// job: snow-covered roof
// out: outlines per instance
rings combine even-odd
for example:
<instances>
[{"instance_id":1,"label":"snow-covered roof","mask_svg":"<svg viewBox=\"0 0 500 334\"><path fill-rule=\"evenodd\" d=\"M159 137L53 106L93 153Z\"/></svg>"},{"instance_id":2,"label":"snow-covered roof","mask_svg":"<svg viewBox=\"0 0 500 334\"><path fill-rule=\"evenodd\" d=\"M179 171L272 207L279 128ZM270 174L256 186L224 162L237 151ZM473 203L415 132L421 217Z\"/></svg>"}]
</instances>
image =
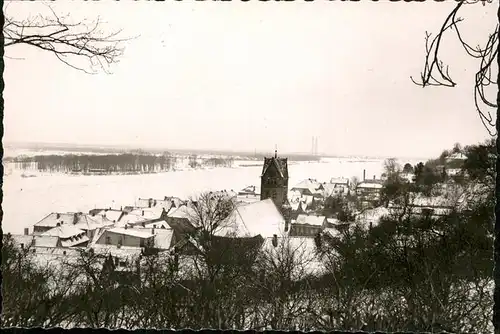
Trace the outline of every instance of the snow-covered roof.
<instances>
[{"instance_id":1,"label":"snow-covered roof","mask_svg":"<svg viewBox=\"0 0 500 334\"><path fill-rule=\"evenodd\" d=\"M62 213L52 212L34 225L36 226L45 227L55 227L59 224L62 225L67 224L67 225L71 224L72 225L76 223L86 224L91 217L90 215L79 212L70 212Z\"/></svg>"},{"instance_id":2,"label":"snow-covered roof","mask_svg":"<svg viewBox=\"0 0 500 334\"><path fill-rule=\"evenodd\" d=\"M78 228L73 225L69 225L63 224L63 225L55 227L45 232L41 233L41 235L46 236L50 236L62 238L69 238L77 236L84 234L86 234L86 232Z\"/></svg>"},{"instance_id":3,"label":"snow-covered roof","mask_svg":"<svg viewBox=\"0 0 500 334\"><path fill-rule=\"evenodd\" d=\"M106 209L99 212L98 215L101 215L105 217L109 220L113 222L118 222L124 213L123 211L119 210L112 210Z\"/></svg>"},{"instance_id":4,"label":"snow-covered roof","mask_svg":"<svg viewBox=\"0 0 500 334\"><path fill-rule=\"evenodd\" d=\"M126 214L120 219L121 220L113 225L116 227L123 227L127 225L136 225L142 223L149 222L150 220L143 216L130 213L131 214Z\"/></svg>"},{"instance_id":5,"label":"snow-covered roof","mask_svg":"<svg viewBox=\"0 0 500 334\"><path fill-rule=\"evenodd\" d=\"M142 249L141 247L137 247L123 246L119 247L112 245L94 244L96 245L92 245L92 249L93 249L95 253L102 254L109 254L115 257L124 258L136 257L141 254Z\"/></svg>"},{"instance_id":6,"label":"snow-covered roof","mask_svg":"<svg viewBox=\"0 0 500 334\"><path fill-rule=\"evenodd\" d=\"M451 154L448 158L447 156L447 160L466 160L467 158L467 156L460 152L459 152Z\"/></svg>"},{"instance_id":7,"label":"snow-covered roof","mask_svg":"<svg viewBox=\"0 0 500 334\"><path fill-rule=\"evenodd\" d=\"M170 229L155 229L154 243L154 247L161 249L168 249L172 246L173 230L169 228Z\"/></svg>"},{"instance_id":8,"label":"snow-covered roof","mask_svg":"<svg viewBox=\"0 0 500 334\"><path fill-rule=\"evenodd\" d=\"M325 216L307 215L303 214L299 214L296 219L295 224L306 224L316 226L322 226L326 218Z\"/></svg>"},{"instance_id":9,"label":"snow-covered roof","mask_svg":"<svg viewBox=\"0 0 500 334\"><path fill-rule=\"evenodd\" d=\"M154 234L152 234L150 228L146 231L142 229L140 229L115 227L107 230L108 232L118 234L126 235L145 239L150 238L154 236Z\"/></svg>"},{"instance_id":10,"label":"snow-covered roof","mask_svg":"<svg viewBox=\"0 0 500 334\"><path fill-rule=\"evenodd\" d=\"M177 218L184 218L190 220L194 217L196 217L196 211L192 208L188 206L184 205L183 205L168 214L168 217Z\"/></svg>"},{"instance_id":11,"label":"snow-covered roof","mask_svg":"<svg viewBox=\"0 0 500 334\"><path fill-rule=\"evenodd\" d=\"M383 185L380 183L374 182L370 182L362 181L364 182L360 182L357 186L357 188L364 188L375 189L379 189L383 188Z\"/></svg>"},{"instance_id":12,"label":"snow-covered roof","mask_svg":"<svg viewBox=\"0 0 500 334\"><path fill-rule=\"evenodd\" d=\"M330 183L333 184L342 184L347 186L349 182L349 179L347 178L338 177L336 178L331 178Z\"/></svg>"},{"instance_id":13,"label":"snow-covered roof","mask_svg":"<svg viewBox=\"0 0 500 334\"><path fill-rule=\"evenodd\" d=\"M144 228L159 228L157 229L166 228L170 228L168 224L165 220L159 220L161 221L152 222L145 224Z\"/></svg>"},{"instance_id":14,"label":"snow-covered roof","mask_svg":"<svg viewBox=\"0 0 500 334\"><path fill-rule=\"evenodd\" d=\"M239 193L237 194L242 195L252 194L259 195L260 193L260 187L252 185L251 185L249 186L248 186L239 191Z\"/></svg>"},{"instance_id":15,"label":"snow-covered roof","mask_svg":"<svg viewBox=\"0 0 500 334\"><path fill-rule=\"evenodd\" d=\"M102 216L96 216L84 215L85 219L82 219L77 222L74 226L80 229L85 230L93 230L107 226L112 226L113 222L110 221L106 218Z\"/></svg>"},{"instance_id":16,"label":"snow-covered roof","mask_svg":"<svg viewBox=\"0 0 500 334\"><path fill-rule=\"evenodd\" d=\"M13 240L15 245L20 246L22 243L26 247L32 246L43 247L57 247L58 242L60 238L56 236L38 235L12 235Z\"/></svg>"},{"instance_id":17,"label":"snow-covered roof","mask_svg":"<svg viewBox=\"0 0 500 334\"><path fill-rule=\"evenodd\" d=\"M259 235L265 238L276 234L280 234L284 229L284 219L272 200L270 198L265 200L236 207L220 229L216 234L220 236L234 235L240 237L253 237Z\"/></svg>"},{"instance_id":18,"label":"snow-covered roof","mask_svg":"<svg viewBox=\"0 0 500 334\"><path fill-rule=\"evenodd\" d=\"M142 208L136 209L130 212L129 215L134 215L142 217L149 220L154 219L159 219L161 216L163 211L163 207L156 207L154 208Z\"/></svg>"}]
</instances>

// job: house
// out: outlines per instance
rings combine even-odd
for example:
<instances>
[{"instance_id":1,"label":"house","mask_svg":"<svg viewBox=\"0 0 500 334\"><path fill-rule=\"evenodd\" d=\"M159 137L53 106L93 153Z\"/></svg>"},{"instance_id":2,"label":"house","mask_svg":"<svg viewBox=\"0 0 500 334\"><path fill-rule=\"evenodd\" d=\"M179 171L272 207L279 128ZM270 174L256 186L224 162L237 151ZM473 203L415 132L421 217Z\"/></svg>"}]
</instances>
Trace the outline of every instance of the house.
<instances>
[{"instance_id":1,"label":"house","mask_svg":"<svg viewBox=\"0 0 500 334\"><path fill-rule=\"evenodd\" d=\"M297 201L297 202L290 203L292 211L291 212L291 219L297 219L298 215L305 214L306 214L307 210L307 205L305 202L301 201Z\"/></svg>"},{"instance_id":2,"label":"house","mask_svg":"<svg viewBox=\"0 0 500 334\"><path fill-rule=\"evenodd\" d=\"M102 230L96 241L96 244L107 245L123 246L130 247L150 247L154 245L154 229L137 229L125 227L124 228L118 227L107 229Z\"/></svg>"},{"instance_id":3,"label":"house","mask_svg":"<svg viewBox=\"0 0 500 334\"><path fill-rule=\"evenodd\" d=\"M317 235L326 225L327 221L325 216L321 216L300 214L295 221L292 221L290 233L290 236L300 236L309 237Z\"/></svg>"},{"instance_id":4,"label":"house","mask_svg":"<svg viewBox=\"0 0 500 334\"><path fill-rule=\"evenodd\" d=\"M342 178L331 178L330 183L334 185L334 187L338 187L347 188L349 187L349 182L350 182L348 178L344 178L340 177Z\"/></svg>"},{"instance_id":5,"label":"house","mask_svg":"<svg viewBox=\"0 0 500 334\"><path fill-rule=\"evenodd\" d=\"M89 216L80 212L71 212L67 213L51 213L38 222L34 224L33 234L40 234L60 225L64 225L87 224L89 221Z\"/></svg>"},{"instance_id":6,"label":"house","mask_svg":"<svg viewBox=\"0 0 500 334\"><path fill-rule=\"evenodd\" d=\"M98 215L93 217L89 215L83 215L81 220L80 218L77 223L73 225L73 226L86 232L90 240L96 232L98 230L105 227L113 226L115 224L103 216Z\"/></svg>"},{"instance_id":7,"label":"house","mask_svg":"<svg viewBox=\"0 0 500 334\"><path fill-rule=\"evenodd\" d=\"M264 238L271 236L275 234L280 234L286 231L287 227L285 223L285 219L277 207L272 199L270 198L257 202L239 206L236 207L215 234L222 237L230 236L235 237L253 237L260 235Z\"/></svg>"},{"instance_id":8,"label":"house","mask_svg":"<svg viewBox=\"0 0 500 334\"><path fill-rule=\"evenodd\" d=\"M365 197L366 200L378 200L383 186L382 182L378 180L367 180L360 182L356 187L356 194L359 196Z\"/></svg>"},{"instance_id":9,"label":"house","mask_svg":"<svg viewBox=\"0 0 500 334\"><path fill-rule=\"evenodd\" d=\"M167 214L166 221L169 226L180 233L184 233L188 232L193 231L197 225L196 221L198 216L196 210L189 206L185 205L174 210Z\"/></svg>"},{"instance_id":10,"label":"house","mask_svg":"<svg viewBox=\"0 0 500 334\"><path fill-rule=\"evenodd\" d=\"M324 190L324 186L316 180L312 179L307 179L302 181L291 189L292 191L296 191L300 193L301 196L313 196L320 193Z\"/></svg>"},{"instance_id":11,"label":"house","mask_svg":"<svg viewBox=\"0 0 500 334\"><path fill-rule=\"evenodd\" d=\"M41 236L47 236L60 238L59 239L62 247L76 247L74 246L82 247L86 247L90 239L85 231L78 228L73 225L57 223L61 225L59 225L45 232L41 233Z\"/></svg>"},{"instance_id":12,"label":"house","mask_svg":"<svg viewBox=\"0 0 500 334\"><path fill-rule=\"evenodd\" d=\"M56 236L38 235L31 235L26 234L22 235L11 235L13 241L16 246L22 249L25 249L33 247L44 247L51 248L62 247L60 239Z\"/></svg>"}]
</instances>

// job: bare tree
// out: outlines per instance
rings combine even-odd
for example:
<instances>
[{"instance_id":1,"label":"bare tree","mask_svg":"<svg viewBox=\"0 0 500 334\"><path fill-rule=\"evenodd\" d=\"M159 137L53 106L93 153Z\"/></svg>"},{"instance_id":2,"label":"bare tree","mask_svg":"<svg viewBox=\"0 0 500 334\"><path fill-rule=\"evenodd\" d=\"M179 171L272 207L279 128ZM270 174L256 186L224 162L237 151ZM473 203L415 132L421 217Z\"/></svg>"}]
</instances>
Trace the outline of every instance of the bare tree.
<instances>
[{"instance_id":1,"label":"bare tree","mask_svg":"<svg viewBox=\"0 0 500 334\"><path fill-rule=\"evenodd\" d=\"M498 149L500 142L500 112L499 108L500 92L498 88L496 97L486 95L486 88L492 85L497 85L500 80L500 73L499 69L500 59L498 54L499 38L499 27L498 23L488 36L484 45L473 47L464 39L459 28L459 23L464 20L457 13L465 6L479 2L471 0L468 1L460 1L445 19L440 30L432 39L430 34L426 32L426 54L424 67L419 81L411 80L422 87L431 86L455 87L456 83L450 76L448 68L441 59L441 52L440 48L443 37L446 32L454 30L467 55L478 60L479 65L474 80L474 102L481 121L491 136L496 135L496 168L500 168L500 157ZM497 220L495 228L494 262L498 263L500 259L500 224ZM497 332L500 328L500 311L495 311L493 317L493 321ZM495 305L500 303L500 285L496 284L494 294ZM495 281L500 280L500 267L495 265L494 274ZM500 190L500 178L496 175L496 192ZM497 200L495 212L500 213L500 201ZM490 110L496 110L496 120L491 114ZM500 21L500 10L496 13ZM497 71L495 79L493 68ZM494 59L497 59L496 65Z\"/></svg>"},{"instance_id":2,"label":"bare tree","mask_svg":"<svg viewBox=\"0 0 500 334\"><path fill-rule=\"evenodd\" d=\"M105 73L110 65L117 62L119 57L123 54L124 49L121 44L131 38L119 38L120 30L105 34L101 29L103 23L100 18L90 22L86 21L75 22L71 21L69 15L58 15L51 6L47 6L50 13L37 15L23 19L17 19L5 13L3 26L4 46L9 48L18 45L28 45L51 53L66 65L89 74L95 74L100 67ZM89 65L87 69L74 60L83 58Z\"/></svg>"}]
</instances>

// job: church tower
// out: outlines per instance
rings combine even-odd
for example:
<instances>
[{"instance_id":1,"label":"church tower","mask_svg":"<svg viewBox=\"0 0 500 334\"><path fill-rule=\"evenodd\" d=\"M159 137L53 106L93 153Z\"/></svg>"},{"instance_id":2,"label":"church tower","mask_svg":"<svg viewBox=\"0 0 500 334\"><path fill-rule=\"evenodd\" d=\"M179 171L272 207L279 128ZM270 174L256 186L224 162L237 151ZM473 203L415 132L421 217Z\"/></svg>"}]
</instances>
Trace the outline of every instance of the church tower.
<instances>
[{"instance_id":1,"label":"church tower","mask_svg":"<svg viewBox=\"0 0 500 334\"><path fill-rule=\"evenodd\" d=\"M278 158L276 150L275 152L275 156L270 158L264 158L264 164L261 177L261 195L260 199L263 200L270 198L272 199L279 210L283 212L289 205L287 196L288 194L288 173L287 158Z\"/></svg>"}]
</instances>

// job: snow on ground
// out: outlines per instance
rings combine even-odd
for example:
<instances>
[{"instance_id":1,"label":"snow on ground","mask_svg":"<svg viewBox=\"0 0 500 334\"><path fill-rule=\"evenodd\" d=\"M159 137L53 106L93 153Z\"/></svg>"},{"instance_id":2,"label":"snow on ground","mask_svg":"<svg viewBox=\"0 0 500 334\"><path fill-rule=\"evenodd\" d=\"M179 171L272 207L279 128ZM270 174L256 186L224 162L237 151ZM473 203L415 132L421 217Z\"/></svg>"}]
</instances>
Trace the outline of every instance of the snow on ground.
<instances>
[{"instance_id":1,"label":"snow on ground","mask_svg":"<svg viewBox=\"0 0 500 334\"><path fill-rule=\"evenodd\" d=\"M91 209L106 207L120 208L120 206L133 205L138 198L162 198L166 196L176 196L184 198L205 190L239 190L250 185L260 185L261 166L236 168L217 168L205 170L188 170L153 174L131 175L106 175L80 176L60 174L44 174L26 178L16 173L5 176L3 187L4 194L3 205L4 214L2 224L5 232L22 233L25 227L31 227L50 212L87 212ZM382 174L383 160L375 160L368 162L350 162L337 158L330 158L321 163L303 162L289 165L289 188L308 177L327 182L333 177L362 177L364 168L368 175Z\"/></svg>"}]
</instances>

